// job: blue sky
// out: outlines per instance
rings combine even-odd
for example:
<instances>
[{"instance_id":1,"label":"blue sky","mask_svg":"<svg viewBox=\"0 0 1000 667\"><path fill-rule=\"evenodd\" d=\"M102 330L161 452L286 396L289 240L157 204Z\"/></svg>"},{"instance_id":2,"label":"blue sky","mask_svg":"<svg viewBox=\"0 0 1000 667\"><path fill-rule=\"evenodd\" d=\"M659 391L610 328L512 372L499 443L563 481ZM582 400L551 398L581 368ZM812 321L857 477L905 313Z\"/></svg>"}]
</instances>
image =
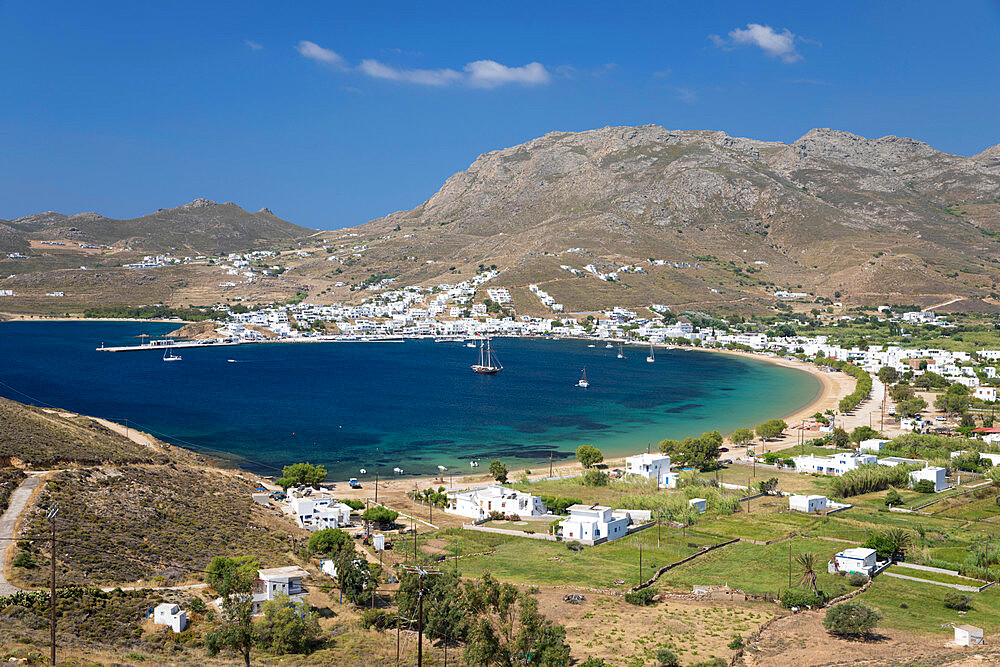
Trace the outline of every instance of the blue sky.
<instances>
[{"instance_id":1,"label":"blue sky","mask_svg":"<svg viewBox=\"0 0 1000 667\"><path fill-rule=\"evenodd\" d=\"M265 205L288 220L312 227L338 228L418 205L482 152L511 146L551 131L654 123L673 129L713 129L747 137L792 142L813 127L833 127L872 137L893 134L918 138L943 151L969 155L1000 142L1000 2L988 2L826 3L662 2L347 3L343 2L57 2L0 0L0 219L44 211L97 211L113 217L132 217L202 196L255 210Z\"/></svg>"}]
</instances>

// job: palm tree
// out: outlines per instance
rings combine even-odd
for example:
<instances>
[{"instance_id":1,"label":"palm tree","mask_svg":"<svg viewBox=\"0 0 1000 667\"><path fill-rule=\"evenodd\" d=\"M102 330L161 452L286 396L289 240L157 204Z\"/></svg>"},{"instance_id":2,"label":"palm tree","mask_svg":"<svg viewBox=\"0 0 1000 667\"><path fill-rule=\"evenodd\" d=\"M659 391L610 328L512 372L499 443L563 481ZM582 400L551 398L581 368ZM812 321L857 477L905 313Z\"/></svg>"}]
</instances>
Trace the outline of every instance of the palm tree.
<instances>
[{"instance_id":1,"label":"palm tree","mask_svg":"<svg viewBox=\"0 0 1000 667\"><path fill-rule=\"evenodd\" d=\"M805 552L796 555L795 559L801 570L800 584L809 584L815 594L818 595L817 580L817 573L815 567L815 555L810 552Z\"/></svg>"},{"instance_id":2,"label":"palm tree","mask_svg":"<svg viewBox=\"0 0 1000 667\"><path fill-rule=\"evenodd\" d=\"M901 528L891 528L885 531L884 536L888 542L892 545L893 551L893 557L902 556L909 550L912 544L912 537L911 533Z\"/></svg>"}]
</instances>

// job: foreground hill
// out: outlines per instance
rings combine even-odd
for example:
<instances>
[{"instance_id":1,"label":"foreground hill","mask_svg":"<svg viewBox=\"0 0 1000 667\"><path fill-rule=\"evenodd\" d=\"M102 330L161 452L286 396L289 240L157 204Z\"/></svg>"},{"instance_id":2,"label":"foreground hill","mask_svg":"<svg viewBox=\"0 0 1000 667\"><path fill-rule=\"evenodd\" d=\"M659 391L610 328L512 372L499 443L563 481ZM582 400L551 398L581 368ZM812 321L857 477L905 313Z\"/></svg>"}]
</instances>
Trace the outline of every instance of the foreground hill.
<instances>
[{"instance_id":1,"label":"foreground hill","mask_svg":"<svg viewBox=\"0 0 1000 667\"><path fill-rule=\"evenodd\" d=\"M651 126L606 128L578 133L555 132L518 146L480 155L468 169L449 178L437 193L422 205L349 230L370 247L352 273L399 275L399 283L447 281L449 276L496 264L506 273L496 281L512 288L539 282L570 310L655 303L738 309L741 302L773 302L772 292L783 288L851 302L931 303L961 296L967 308L992 309L1000 264L995 257L1000 247L1000 163L997 146L971 158L942 153L919 141L894 136L871 140L844 132L817 128L791 144L731 137L721 132L668 130ZM576 276L560 266L581 269L589 264L605 273L627 264L639 264L644 272L621 274L617 283ZM667 264L655 267L649 260L664 260Z\"/></svg>"},{"instance_id":2,"label":"foreground hill","mask_svg":"<svg viewBox=\"0 0 1000 667\"><path fill-rule=\"evenodd\" d=\"M251 213L231 202L218 203L205 199L197 199L178 207L165 209L134 219L111 219L93 212L70 215L48 212L0 222L0 252L23 252L29 240L65 240L82 243L114 246L146 252L164 252L206 254L226 253L251 249L263 245L300 239L315 232L279 218L266 208Z\"/></svg>"}]
</instances>

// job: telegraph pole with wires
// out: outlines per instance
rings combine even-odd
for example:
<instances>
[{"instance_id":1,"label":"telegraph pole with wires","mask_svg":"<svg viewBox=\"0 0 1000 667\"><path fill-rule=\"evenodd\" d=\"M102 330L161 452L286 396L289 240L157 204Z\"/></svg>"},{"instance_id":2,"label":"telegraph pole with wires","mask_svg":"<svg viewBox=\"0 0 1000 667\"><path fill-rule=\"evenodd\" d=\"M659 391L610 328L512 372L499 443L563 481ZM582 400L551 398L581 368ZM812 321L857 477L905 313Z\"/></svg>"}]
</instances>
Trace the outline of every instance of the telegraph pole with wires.
<instances>
[{"instance_id":1,"label":"telegraph pole with wires","mask_svg":"<svg viewBox=\"0 0 1000 667\"><path fill-rule=\"evenodd\" d=\"M429 576L434 576L442 573L436 568L426 568L416 565L403 565L402 568L418 577L418 648L417 667L422 667L422 651L423 609L424 577Z\"/></svg>"},{"instance_id":2,"label":"telegraph pole with wires","mask_svg":"<svg viewBox=\"0 0 1000 667\"><path fill-rule=\"evenodd\" d=\"M55 519L59 511L59 504L55 504L47 511L46 518L50 520L51 536L50 550L51 548L50 569L50 634L51 664L56 665L56 546L55 537L56 533L55 524Z\"/></svg>"}]
</instances>

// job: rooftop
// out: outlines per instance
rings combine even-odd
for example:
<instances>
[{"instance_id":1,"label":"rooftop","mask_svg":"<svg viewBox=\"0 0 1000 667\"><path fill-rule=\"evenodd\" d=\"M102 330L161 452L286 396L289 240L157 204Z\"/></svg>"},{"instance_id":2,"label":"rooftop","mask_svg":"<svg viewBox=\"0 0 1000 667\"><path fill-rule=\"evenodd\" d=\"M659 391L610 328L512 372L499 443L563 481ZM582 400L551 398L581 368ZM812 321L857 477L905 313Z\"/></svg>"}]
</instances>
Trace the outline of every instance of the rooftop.
<instances>
[{"instance_id":1,"label":"rooftop","mask_svg":"<svg viewBox=\"0 0 1000 667\"><path fill-rule=\"evenodd\" d=\"M285 566L281 567L264 569L259 570L258 574L261 579L304 577L309 577L308 572L297 566Z\"/></svg>"}]
</instances>

